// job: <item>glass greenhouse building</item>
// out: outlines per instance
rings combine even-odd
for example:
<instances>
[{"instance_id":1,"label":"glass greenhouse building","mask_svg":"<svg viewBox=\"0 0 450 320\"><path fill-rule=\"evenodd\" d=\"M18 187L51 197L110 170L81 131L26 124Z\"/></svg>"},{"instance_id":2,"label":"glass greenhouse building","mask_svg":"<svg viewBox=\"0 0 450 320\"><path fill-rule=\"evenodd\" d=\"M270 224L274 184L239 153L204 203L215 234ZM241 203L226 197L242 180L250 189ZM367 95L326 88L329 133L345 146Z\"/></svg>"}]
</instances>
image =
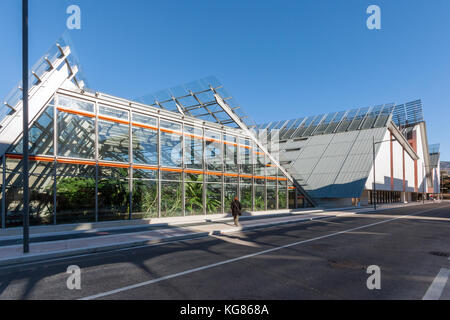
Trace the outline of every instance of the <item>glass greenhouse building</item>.
<instances>
[{"instance_id":1,"label":"glass greenhouse building","mask_svg":"<svg viewBox=\"0 0 450 320\"><path fill-rule=\"evenodd\" d=\"M115 97L86 89L77 73L79 68L70 57L70 46L57 45L55 53L45 56L33 71L33 80L30 84L29 178L30 190L30 225L39 225L198 215L224 214L230 212L230 203L237 195L246 211L257 211L285 209L307 196L303 191L257 138L234 102L215 79L205 80L145 97L136 102ZM21 101L16 92L3 106L0 115L1 158L0 167L1 195L1 227L5 228L22 225L23 190L22 185L22 138L16 115L20 113Z\"/></svg>"}]
</instances>

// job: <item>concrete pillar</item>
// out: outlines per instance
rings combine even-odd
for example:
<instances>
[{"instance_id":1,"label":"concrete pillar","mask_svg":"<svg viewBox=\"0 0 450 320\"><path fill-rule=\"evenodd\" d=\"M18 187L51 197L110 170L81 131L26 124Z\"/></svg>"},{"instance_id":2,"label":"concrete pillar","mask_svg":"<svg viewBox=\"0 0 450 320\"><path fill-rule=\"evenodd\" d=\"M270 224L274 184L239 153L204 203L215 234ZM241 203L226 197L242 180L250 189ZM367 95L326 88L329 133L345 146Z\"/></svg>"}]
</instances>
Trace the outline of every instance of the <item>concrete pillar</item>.
<instances>
[{"instance_id":1,"label":"concrete pillar","mask_svg":"<svg viewBox=\"0 0 450 320\"><path fill-rule=\"evenodd\" d=\"M401 192L401 202L406 203L408 203L408 199L407 194L406 192Z\"/></svg>"}]
</instances>

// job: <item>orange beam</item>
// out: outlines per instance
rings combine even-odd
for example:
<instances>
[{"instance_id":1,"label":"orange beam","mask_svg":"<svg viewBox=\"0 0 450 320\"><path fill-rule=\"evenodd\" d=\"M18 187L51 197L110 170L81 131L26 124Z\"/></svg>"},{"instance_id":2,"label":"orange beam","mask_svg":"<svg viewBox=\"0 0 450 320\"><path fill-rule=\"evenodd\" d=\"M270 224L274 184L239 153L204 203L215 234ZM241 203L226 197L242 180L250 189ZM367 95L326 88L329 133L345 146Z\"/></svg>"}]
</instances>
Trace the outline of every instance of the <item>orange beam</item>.
<instances>
[{"instance_id":1,"label":"orange beam","mask_svg":"<svg viewBox=\"0 0 450 320\"><path fill-rule=\"evenodd\" d=\"M29 160L36 161L53 162L54 160L54 158L52 157L34 156L29 156Z\"/></svg>"},{"instance_id":2,"label":"orange beam","mask_svg":"<svg viewBox=\"0 0 450 320\"><path fill-rule=\"evenodd\" d=\"M210 175L216 175L220 176L224 174L220 172L205 172L205 174Z\"/></svg>"},{"instance_id":3,"label":"orange beam","mask_svg":"<svg viewBox=\"0 0 450 320\"><path fill-rule=\"evenodd\" d=\"M168 129L162 128L160 128L160 131L164 132L169 133L180 135L184 135L180 132Z\"/></svg>"},{"instance_id":4,"label":"orange beam","mask_svg":"<svg viewBox=\"0 0 450 320\"><path fill-rule=\"evenodd\" d=\"M187 173L198 174L202 174L205 172L197 170L185 169L184 172Z\"/></svg>"},{"instance_id":5,"label":"orange beam","mask_svg":"<svg viewBox=\"0 0 450 320\"><path fill-rule=\"evenodd\" d=\"M94 165L96 164L95 161L80 160L64 159L57 159L57 162L60 163L74 164L87 165Z\"/></svg>"},{"instance_id":6,"label":"orange beam","mask_svg":"<svg viewBox=\"0 0 450 320\"><path fill-rule=\"evenodd\" d=\"M183 172L183 169L169 168L161 168L161 171L174 172Z\"/></svg>"},{"instance_id":7,"label":"orange beam","mask_svg":"<svg viewBox=\"0 0 450 320\"><path fill-rule=\"evenodd\" d=\"M203 137L196 135L188 133L184 133L184 135L189 137L191 138L200 139L198 140L203 140Z\"/></svg>"},{"instance_id":8,"label":"orange beam","mask_svg":"<svg viewBox=\"0 0 450 320\"><path fill-rule=\"evenodd\" d=\"M153 170L158 170L158 167L155 167L143 165L132 165L132 168L137 169Z\"/></svg>"},{"instance_id":9,"label":"orange beam","mask_svg":"<svg viewBox=\"0 0 450 320\"><path fill-rule=\"evenodd\" d=\"M119 119L114 118L106 116L100 115L98 117L99 119L109 121L118 123L125 124L129 125L130 121Z\"/></svg>"},{"instance_id":10,"label":"orange beam","mask_svg":"<svg viewBox=\"0 0 450 320\"><path fill-rule=\"evenodd\" d=\"M237 174L227 173L223 173L224 176L236 177L240 176Z\"/></svg>"},{"instance_id":11,"label":"orange beam","mask_svg":"<svg viewBox=\"0 0 450 320\"><path fill-rule=\"evenodd\" d=\"M134 122L131 124L134 126L141 127L147 129L155 130L157 131L158 129L159 128L147 125Z\"/></svg>"},{"instance_id":12,"label":"orange beam","mask_svg":"<svg viewBox=\"0 0 450 320\"><path fill-rule=\"evenodd\" d=\"M113 163L99 162L99 166L110 167L127 168L131 167L129 166L131 165L127 164Z\"/></svg>"}]
</instances>

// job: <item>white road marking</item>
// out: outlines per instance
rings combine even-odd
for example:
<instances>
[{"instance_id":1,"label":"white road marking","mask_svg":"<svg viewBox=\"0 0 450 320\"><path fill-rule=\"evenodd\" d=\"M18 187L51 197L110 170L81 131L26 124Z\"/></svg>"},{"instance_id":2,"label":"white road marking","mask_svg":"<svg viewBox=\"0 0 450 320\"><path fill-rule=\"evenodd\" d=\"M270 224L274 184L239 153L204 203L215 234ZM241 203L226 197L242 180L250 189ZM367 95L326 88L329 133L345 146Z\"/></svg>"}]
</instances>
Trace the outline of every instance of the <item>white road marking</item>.
<instances>
[{"instance_id":1,"label":"white road marking","mask_svg":"<svg viewBox=\"0 0 450 320\"><path fill-rule=\"evenodd\" d=\"M91 300L111 295L145 286L155 283L174 278L199 271L242 260L261 255L271 252L298 245L335 236L381 224L400 219L444 208L442 207L417 212L413 214L406 215L381 221L358 227L353 228L346 230L309 239L300 241L285 245L242 256L208 265L187 270L177 273L146 281L101 293L89 296L79 299L80 300Z\"/></svg>"},{"instance_id":2,"label":"white road marking","mask_svg":"<svg viewBox=\"0 0 450 320\"><path fill-rule=\"evenodd\" d=\"M446 285L448 279L450 275L450 269L442 268L441 267L440 271L431 284L426 293L422 299L423 300L439 300Z\"/></svg>"}]
</instances>

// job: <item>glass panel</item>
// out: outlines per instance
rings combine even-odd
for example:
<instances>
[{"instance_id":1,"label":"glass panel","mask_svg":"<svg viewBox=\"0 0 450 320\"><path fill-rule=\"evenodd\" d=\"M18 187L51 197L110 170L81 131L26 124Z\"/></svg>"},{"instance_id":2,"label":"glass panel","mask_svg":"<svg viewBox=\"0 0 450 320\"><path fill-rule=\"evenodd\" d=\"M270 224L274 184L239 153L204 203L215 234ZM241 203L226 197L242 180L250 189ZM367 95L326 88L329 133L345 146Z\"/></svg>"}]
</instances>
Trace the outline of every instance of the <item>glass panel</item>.
<instances>
[{"instance_id":1,"label":"glass panel","mask_svg":"<svg viewBox=\"0 0 450 320\"><path fill-rule=\"evenodd\" d=\"M267 177L277 177L277 173L278 169L276 165L272 164L267 164L266 167L266 173Z\"/></svg>"},{"instance_id":2,"label":"glass panel","mask_svg":"<svg viewBox=\"0 0 450 320\"><path fill-rule=\"evenodd\" d=\"M158 132L155 130L147 129L133 126L132 132L133 136L133 162L136 163L156 165L158 164L157 144L158 142Z\"/></svg>"},{"instance_id":3,"label":"glass panel","mask_svg":"<svg viewBox=\"0 0 450 320\"><path fill-rule=\"evenodd\" d=\"M205 154L207 165L208 170L218 171L222 171L222 145L221 141L220 134L212 131L205 131L205 136L209 136L209 139L205 139L206 147Z\"/></svg>"},{"instance_id":4,"label":"glass panel","mask_svg":"<svg viewBox=\"0 0 450 320\"><path fill-rule=\"evenodd\" d=\"M186 215L192 215L203 214L203 175L189 174L189 182L185 182L185 209Z\"/></svg>"},{"instance_id":5,"label":"glass panel","mask_svg":"<svg viewBox=\"0 0 450 320\"><path fill-rule=\"evenodd\" d=\"M29 161L30 174L29 178L30 206L30 217L29 221L31 226L38 225L53 224L53 162L39 162ZM5 193L6 211L6 219L5 223L6 227L22 226L23 201L23 177L21 173L23 164L22 160L12 159L6 159Z\"/></svg>"},{"instance_id":6,"label":"glass panel","mask_svg":"<svg viewBox=\"0 0 450 320\"><path fill-rule=\"evenodd\" d=\"M333 120L327 127L324 132L324 134L332 133L336 129L340 122L343 118L345 114L345 111L342 111L337 113Z\"/></svg>"},{"instance_id":7,"label":"glass panel","mask_svg":"<svg viewBox=\"0 0 450 320\"><path fill-rule=\"evenodd\" d=\"M304 131L306 131L317 116L315 117L308 117L301 121L296 123L295 126L297 126L297 129L295 130L290 138L297 138L302 136Z\"/></svg>"},{"instance_id":8,"label":"glass panel","mask_svg":"<svg viewBox=\"0 0 450 320\"><path fill-rule=\"evenodd\" d=\"M207 206L207 213L209 214L222 213L221 194L222 189L222 185L220 184L212 183L208 183L207 186L207 192L206 196Z\"/></svg>"},{"instance_id":9,"label":"glass panel","mask_svg":"<svg viewBox=\"0 0 450 320\"><path fill-rule=\"evenodd\" d=\"M89 102L75 99L59 95L58 98L58 106L66 108L74 109L78 109L83 111L94 112L94 103Z\"/></svg>"},{"instance_id":10,"label":"glass panel","mask_svg":"<svg viewBox=\"0 0 450 320\"><path fill-rule=\"evenodd\" d=\"M203 140L198 138L193 137L185 134L184 141L184 148L185 146L184 155L185 153L184 159L185 167L195 169L203 169ZM185 126L185 132L189 132L189 134L193 134L197 135L202 136L202 132L191 133L195 128Z\"/></svg>"},{"instance_id":11,"label":"glass panel","mask_svg":"<svg viewBox=\"0 0 450 320\"><path fill-rule=\"evenodd\" d=\"M129 112L127 111L114 108L103 105L100 105L99 108L99 114L115 118L123 119L124 120L128 120L129 118Z\"/></svg>"},{"instance_id":12,"label":"glass panel","mask_svg":"<svg viewBox=\"0 0 450 320\"><path fill-rule=\"evenodd\" d=\"M241 146L240 146L239 150L240 154L239 153L240 171L241 173L250 174L252 174L252 161L251 154L250 141L246 139L240 141Z\"/></svg>"},{"instance_id":13,"label":"glass panel","mask_svg":"<svg viewBox=\"0 0 450 320\"><path fill-rule=\"evenodd\" d=\"M353 130L357 130L364 119L369 110L369 109L367 106L366 108L362 108L359 110L357 114L352 121L347 129L349 131Z\"/></svg>"},{"instance_id":14,"label":"glass panel","mask_svg":"<svg viewBox=\"0 0 450 320\"><path fill-rule=\"evenodd\" d=\"M252 185L250 184L242 184L241 182L240 189L240 201L242 205L243 210L247 210L251 211L252 209L252 197L253 199L252 192Z\"/></svg>"},{"instance_id":15,"label":"glass panel","mask_svg":"<svg viewBox=\"0 0 450 320\"><path fill-rule=\"evenodd\" d=\"M181 132L181 124L179 123L172 122L164 120L160 120L160 128L167 129L175 131Z\"/></svg>"},{"instance_id":16,"label":"glass panel","mask_svg":"<svg viewBox=\"0 0 450 320\"><path fill-rule=\"evenodd\" d=\"M224 182L227 183L237 184L238 182L238 178L236 173L236 176L232 176L224 175Z\"/></svg>"},{"instance_id":17,"label":"glass panel","mask_svg":"<svg viewBox=\"0 0 450 320\"><path fill-rule=\"evenodd\" d=\"M29 179L30 195L30 225L34 225L53 224L54 208L54 166L53 162L42 162L38 161L36 162L30 161L30 175Z\"/></svg>"},{"instance_id":18,"label":"glass panel","mask_svg":"<svg viewBox=\"0 0 450 320\"><path fill-rule=\"evenodd\" d=\"M255 210L257 211L261 211L265 210L265 186L263 185L255 185Z\"/></svg>"},{"instance_id":19,"label":"glass panel","mask_svg":"<svg viewBox=\"0 0 450 320\"><path fill-rule=\"evenodd\" d=\"M139 123L154 127L157 127L157 119L146 115L144 115L137 113L133 113L133 122Z\"/></svg>"},{"instance_id":20,"label":"glass panel","mask_svg":"<svg viewBox=\"0 0 450 320\"><path fill-rule=\"evenodd\" d=\"M180 169L180 172L174 171L163 171L162 169L161 174L161 179L164 180L169 180L180 181L182 178L182 173Z\"/></svg>"},{"instance_id":21,"label":"glass panel","mask_svg":"<svg viewBox=\"0 0 450 320\"><path fill-rule=\"evenodd\" d=\"M221 175L209 174L205 177L207 177L207 181L210 182L222 182L222 177Z\"/></svg>"},{"instance_id":22,"label":"glass panel","mask_svg":"<svg viewBox=\"0 0 450 320\"><path fill-rule=\"evenodd\" d=\"M57 137L58 141L58 155L68 157L83 158L94 159L95 155L95 123L94 118L67 113L58 111L58 133Z\"/></svg>"},{"instance_id":23,"label":"glass panel","mask_svg":"<svg viewBox=\"0 0 450 320\"><path fill-rule=\"evenodd\" d=\"M137 169L134 169L133 174L133 178L136 179L153 180L157 180L158 178L158 171L156 170Z\"/></svg>"},{"instance_id":24,"label":"glass panel","mask_svg":"<svg viewBox=\"0 0 450 320\"><path fill-rule=\"evenodd\" d=\"M98 196L98 221L128 219L129 215L129 175L128 168L99 167Z\"/></svg>"},{"instance_id":25,"label":"glass panel","mask_svg":"<svg viewBox=\"0 0 450 320\"><path fill-rule=\"evenodd\" d=\"M259 148L257 148L255 153L256 161L255 168L255 172L254 174L258 176L265 176L265 166L266 168L265 156Z\"/></svg>"},{"instance_id":26,"label":"glass panel","mask_svg":"<svg viewBox=\"0 0 450 320\"><path fill-rule=\"evenodd\" d=\"M182 157L182 148L181 141L182 137L180 134L172 133L161 131L161 166L177 167L181 167ZM161 125L163 122L161 120Z\"/></svg>"},{"instance_id":27,"label":"glass panel","mask_svg":"<svg viewBox=\"0 0 450 320\"><path fill-rule=\"evenodd\" d=\"M129 161L129 126L127 125L109 121L98 120L98 130L99 132L98 137L99 159L110 161L127 162Z\"/></svg>"},{"instance_id":28,"label":"glass panel","mask_svg":"<svg viewBox=\"0 0 450 320\"><path fill-rule=\"evenodd\" d=\"M30 146L29 150L30 154L35 155L53 155L53 141L54 129L53 124L54 110L54 106L48 106L45 110L40 116L36 122L31 126L29 133L29 140ZM18 153L22 153L22 149L21 151Z\"/></svg>"},{"instance_id":29,"label":"glass panel","mask_svg":"<svg viewBox=\"0 0 450 320\"><path fill-rule=\"evenodd\" d=\"M133 219L152 218L158 218L158 180L153 180L133 179L133 190L132 217Z\"/></svg>"},{"instance_id":30,"label":"glass panel","mask_svg":"<svg viewBox=\"0 0 450 320\"><path fill-rule=\"evenodd\" d=\"M295 189L288 188L288 203L289 209L294 209L296 208L295 203L295 193L296 195Z\"/></svg>"},{"instance_id":31,"label":"glass panel","mask_svg":"<svg viewBox=\"0 0 450 320\"><path fill-rule=\"evenodd\" d=\"M238 197L238 185L236 184L225 184L224 197L224 204L225 208L224 208L226 213L231 213L231 203L235 197Z\"/></svg>"},{"instance_id":32,"label":"glass panel","mask_svg":"<svg viewBox=\"0 0 450 320\"><path fill-rule=\"evenodd\" d=\"M237 149L237 144L230 144L230 142L224 144L224 155L225 171L232 172L236 172L238 171L237 164L237 153L238 147Z\"/></svg>"},{"instance_id":33,"label":"glass panel","mask_svg":"<svg viewBox=\"0 0 450 320\"><path fill-rule=\"evenodd\" d=\"M276 186L267 186L267 210L274 210L277 208L276 199Z\"/></svg>"},{"instance_id":34,"label":"glass panel","mask_svg":"<svg viewBox=\"0 0 450 320\"><path fill-rule=\"evenodd\" d=\"M359 109L352 109L348 111L344 118L339 125L336 130L336 132L342 132L346 131L352 121L358 113Z\"/></svg>"},{"instance_id":35,"label":"glass panel","mask_svg":"<svg viewBox=\"0 0 450 320\"><path fill-rule=\"evenodd\" d=\"M53 100L45 110L33 124L29 130L29 153L32 155L53 155L53 137L54 131L53 122L54 112L54 108L52 104ZM23 140L21 136L16 144L9 149L7 153L12 153L23 154Z\"/></svg>"},{"instance_id":36,"label":"glass panel","mask_svg":"<svg viewBox=\"0 0 450 320\"><path fill-rule=\"evenodd\" d=\"M23 196L23 186L21 170L18 169L17 173L7 172L6 175L5 194L6 208L5 206L6 213L6 217L5 221L6 227L14 227L22 225ZM7 159L7 167L8 163L9 159Z\"/></svg>"},{"instance_id":37,"label":"glass panel","mask_svg":"<svg viewBox=\"0 0 450 320\"><path fill-rule=\"evenodd\" d=\"M90 222L95 220L95 166L91 166L70 164L57 164L57 170L56 219L57 223L71 223Z\"/></svg>"},{"instance_id":38,"label":"glass panel","mask_svg":"<svg viewBox=\"0 0 450 320\"><path fill-rule=\"evenodd\" d=\"M177 182L161 181L161 217L183 216L182 201L182 182Z\"/></svg>"},{"instance_id":39,"label":"glass panel","mask_svg":"<svg viewBox=\"0 0 450 320\"><path fill-rule=\"evenodd\" d=\"M286 185L286 181L278 181L278 208L281 209L286 209L287 207L287 196Z\"/></svg>"}]
</instances>

